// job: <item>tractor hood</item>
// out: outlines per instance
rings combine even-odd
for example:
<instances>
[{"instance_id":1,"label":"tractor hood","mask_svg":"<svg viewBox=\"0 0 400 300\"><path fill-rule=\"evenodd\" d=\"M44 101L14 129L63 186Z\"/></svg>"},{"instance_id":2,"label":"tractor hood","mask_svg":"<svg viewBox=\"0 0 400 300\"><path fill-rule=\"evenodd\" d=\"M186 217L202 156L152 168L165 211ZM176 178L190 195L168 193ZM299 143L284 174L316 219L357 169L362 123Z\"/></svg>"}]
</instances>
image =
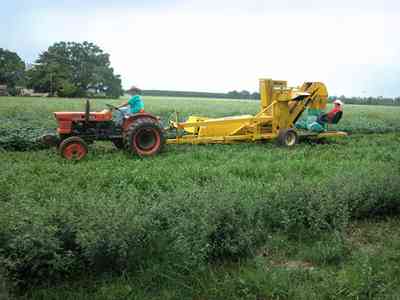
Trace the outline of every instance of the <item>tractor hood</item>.
<instances>
[{"instance_id":1,"label":"tractor hood","mask_svg":"<svg viewBox=\"0 0 400 300\"><path fill-rule=\"evenodd\" d=\"M56 119L59 121L84 121L85 119L85 112L55 112L54 114ZM108 110L105 110L101 112L91 112L89 115L89 120L97 122L106 121L112 120L112 112Z\"/></svg>"}]
</instances>

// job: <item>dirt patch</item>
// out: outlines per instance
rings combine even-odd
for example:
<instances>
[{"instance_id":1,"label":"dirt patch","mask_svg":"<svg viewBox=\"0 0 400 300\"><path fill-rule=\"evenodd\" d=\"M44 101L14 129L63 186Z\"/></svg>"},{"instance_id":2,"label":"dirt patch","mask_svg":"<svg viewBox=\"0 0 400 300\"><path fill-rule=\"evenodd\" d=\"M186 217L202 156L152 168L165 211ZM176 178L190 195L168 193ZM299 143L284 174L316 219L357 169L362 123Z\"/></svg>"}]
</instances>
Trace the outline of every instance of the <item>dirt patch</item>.
<instances>
[{"instance_id":1,"label":"dirt patch","mask_svg":"<svg viewBox=\"0 0 400 300\"><path fill-rule=\"evenodd\" d=\"M295 261L288 261L281 264L280 266L283 267L290 269L300 269L313 270L315 267L312 263L304 261L297 261L293 260Z\"/></svg>"}]
</instances>

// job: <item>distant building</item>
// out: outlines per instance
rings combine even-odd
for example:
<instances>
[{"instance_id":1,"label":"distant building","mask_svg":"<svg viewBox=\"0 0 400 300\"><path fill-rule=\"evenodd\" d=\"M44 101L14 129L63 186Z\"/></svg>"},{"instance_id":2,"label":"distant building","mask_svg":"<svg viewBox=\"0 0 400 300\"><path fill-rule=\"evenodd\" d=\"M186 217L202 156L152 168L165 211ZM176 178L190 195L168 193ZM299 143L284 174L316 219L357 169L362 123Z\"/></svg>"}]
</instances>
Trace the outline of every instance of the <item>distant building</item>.
<instances>
[{"instance_id":1,"label":"distant building","mask_svg":"<svg viewBox=\"0 0 400 300\"><path fill-rule=\"evenodd\" d=\"M0 85L0 96L8 96L8 94L7 85Z\"/></svg>"},{"instance_id":2,"label":"distant building","mask_svg":"<svg viewBox=\"0 0 400 300\"><path fill-rule=\"evenodd\" d=\"M28 89L24 87L18 86L16 87L17 95L18 96L33 96L34 94L34 93L33 89Z\"/></svg>"}]
</instances>

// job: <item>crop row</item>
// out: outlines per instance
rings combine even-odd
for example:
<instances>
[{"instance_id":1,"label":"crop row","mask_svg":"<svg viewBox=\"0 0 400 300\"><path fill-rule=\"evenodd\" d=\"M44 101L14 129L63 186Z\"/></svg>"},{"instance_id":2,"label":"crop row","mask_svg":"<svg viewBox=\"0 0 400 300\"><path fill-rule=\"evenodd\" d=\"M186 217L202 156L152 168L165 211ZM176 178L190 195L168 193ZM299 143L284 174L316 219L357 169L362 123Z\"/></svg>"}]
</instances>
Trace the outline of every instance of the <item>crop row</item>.
<instances>
[{"instance_id":1,"label":"crop row","mask_svg":"<svg viewBox=\"0 0 400 300\"><path fill-rule=\"evenodd\" d=\"M125 155L107 147L98 149L88 161L78 164L70 164L58 159L51 149L34 153L5 153L2 158L2 175L0 179L0 249L1 265L5 266L8 279L19 284L38 284L48 280L70 278L82 272L135 272L139 270L165 270L170 268L183 273L199 268L210 262L223 259L236 259L254 254L259 246L275 231L284 231L291 234L317 235L326 232L342 232L351 219L399 212L400 187L399 134L386 134L370 137L358 137L325 145L302 145L293 151L278 148L272 145L194 146L172 147L169 153L150 160L127 160Z\"/></svg>"}]
</instances>

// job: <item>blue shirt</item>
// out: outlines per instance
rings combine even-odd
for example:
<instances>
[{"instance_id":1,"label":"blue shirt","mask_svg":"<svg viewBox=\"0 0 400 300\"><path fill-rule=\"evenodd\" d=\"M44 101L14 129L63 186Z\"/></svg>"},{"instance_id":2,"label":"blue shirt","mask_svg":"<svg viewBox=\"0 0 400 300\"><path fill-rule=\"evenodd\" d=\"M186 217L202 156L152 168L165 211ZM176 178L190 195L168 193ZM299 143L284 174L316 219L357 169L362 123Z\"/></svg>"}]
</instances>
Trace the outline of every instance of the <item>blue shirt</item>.
<instances>
[{"instance_id":1,"label":"blue shirt","mask_svg":"<svg viewBox=\"0 0 400 300\"><path fill-rule=\"evenodd\" d=\"M144 104L141 96L139 95L134 95L128 100L129 108L130 108L129 111L131 114L135 114L139 112L140 112L140 110L144 109Z\"/></svg>"}]
</instances>

